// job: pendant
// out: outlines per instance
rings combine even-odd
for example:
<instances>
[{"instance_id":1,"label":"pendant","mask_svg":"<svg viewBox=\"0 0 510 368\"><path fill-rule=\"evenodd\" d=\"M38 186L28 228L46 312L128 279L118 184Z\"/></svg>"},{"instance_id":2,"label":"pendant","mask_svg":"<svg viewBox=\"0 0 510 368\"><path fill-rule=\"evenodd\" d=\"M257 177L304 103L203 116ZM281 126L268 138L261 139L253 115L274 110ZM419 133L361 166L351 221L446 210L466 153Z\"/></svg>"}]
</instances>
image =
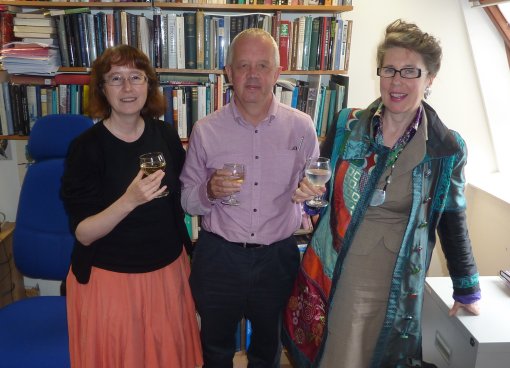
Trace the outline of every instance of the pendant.
<instances>
[{"instance_id":1,"label":"pendant","mask_svg":"<svg viewBox=\"0 0 510 368\"><path fill-rule=\"evenodd\" d=\"M375 189L375 190L372 197L370 202L370 206L379 206L384 203L386 194L385 190L381 189Z\"/></svg>"}]
</instances>

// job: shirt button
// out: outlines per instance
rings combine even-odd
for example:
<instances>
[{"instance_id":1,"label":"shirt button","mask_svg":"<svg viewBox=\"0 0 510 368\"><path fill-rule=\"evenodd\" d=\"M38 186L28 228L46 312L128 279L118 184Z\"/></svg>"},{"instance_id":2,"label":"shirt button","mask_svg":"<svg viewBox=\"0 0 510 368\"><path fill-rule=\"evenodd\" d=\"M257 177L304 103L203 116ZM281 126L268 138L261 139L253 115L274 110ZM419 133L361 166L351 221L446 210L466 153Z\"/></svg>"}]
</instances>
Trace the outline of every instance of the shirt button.
<instances>
[{"instance_id":1,"label":"shirt button","mask_svg":"<svg viewBox=\"0 0 510 368\"><path fill-rule=\"evenodd\" d=\"M259 159L259 156L257 155L256 154L255 159Z\"/></svg>"},{"instance_id":2,"label":"shirt button","mask_svg":"<svg viewBox=\"0 0 510 368\"><path fill-rule=\"evenodd\" d=\"M255 130L255 133L258 133L258 130Z\"/></svg>"},{"instance_id":3,"label":"shirt button","mask_svg":"<svg viewBox=\"0 0 510 368\"><path fill-rule=\"evenodd\" d=\"M255 182L254 185L257 186L258 184L258 182Z\"/></svg>"},{"instance_id":4,"label":"shirt button","mask_svg":"<svg viewBox=\"0 0 510 368\"><path fill-rule=\"evenodd\" d=\"M251 233L251 237L254 237L256 235L253 233Z\"/></svg>"},{"instance_id":5,"label":"shirt button","mask_svg":"<svg viewBox=\"0 0 510 368\"><path fill-rule=\"evenodd\" d=\"M253 209L253 212L257 212L257 209Z\"/></svg>"}]
</instances>

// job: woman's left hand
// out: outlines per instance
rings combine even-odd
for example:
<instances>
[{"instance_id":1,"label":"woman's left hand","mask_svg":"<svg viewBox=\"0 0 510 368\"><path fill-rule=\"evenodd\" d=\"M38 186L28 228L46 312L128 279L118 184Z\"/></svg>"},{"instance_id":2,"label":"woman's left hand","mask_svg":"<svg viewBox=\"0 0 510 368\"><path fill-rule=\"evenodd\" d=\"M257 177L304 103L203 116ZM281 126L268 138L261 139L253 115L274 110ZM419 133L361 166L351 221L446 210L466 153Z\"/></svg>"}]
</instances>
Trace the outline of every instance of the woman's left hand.
<instances>
[{"instance_id":1,"label":"woman's left hand","mask_svg":"<svg viewBox=\"0 0 510 368\"><path fill-rule=\"evenodd\" d=\"M478 301L475 302L470 304L463 304L457 301L455 301L453 306L450 310L449 312L449 316L453 316L457 314L458 310L462 308L474 315L479 315L480 313L480 307Z\"/></svg>"}]
</instances>

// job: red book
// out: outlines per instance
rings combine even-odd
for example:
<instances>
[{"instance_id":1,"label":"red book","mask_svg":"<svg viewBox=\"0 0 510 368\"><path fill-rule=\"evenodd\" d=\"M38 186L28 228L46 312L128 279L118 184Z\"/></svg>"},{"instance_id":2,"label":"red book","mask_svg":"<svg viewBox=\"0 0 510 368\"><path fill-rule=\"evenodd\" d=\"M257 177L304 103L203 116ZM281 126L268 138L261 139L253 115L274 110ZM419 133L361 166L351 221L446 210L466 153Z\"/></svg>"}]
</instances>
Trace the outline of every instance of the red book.
<instances>
[{"instance_id":1,"label":"red book","mask_svg":"<svg viewBox=\"0 0 510 368\"><path fill-rule=\"evenodd\" d=\"M281 20L279 28L279 45L280 65L283 71L289 70L289 55L290 43L292 27L291 21L287 20Z\"/></svg>"},{"instance_id":2,"label":"red book","mask_svg":"<svg viewBox=\"0 0 510 368\"><path fill-rule=\"evenodd\" d=\"M0 50L4 44L14 41L13 22L14 14L7 11L1 11L0 14Z\"/></svg>"},{"instance_id":3,"label":"red book","mask_svg":"<svg viewBox=\"0 0 510 368\"><path fill-rule=\"evenodd\" d=\"M90 82L90 75L86 74L57 74L54 78L56 84L59 85L88 85Z\"/></svg>"}]
</instances>

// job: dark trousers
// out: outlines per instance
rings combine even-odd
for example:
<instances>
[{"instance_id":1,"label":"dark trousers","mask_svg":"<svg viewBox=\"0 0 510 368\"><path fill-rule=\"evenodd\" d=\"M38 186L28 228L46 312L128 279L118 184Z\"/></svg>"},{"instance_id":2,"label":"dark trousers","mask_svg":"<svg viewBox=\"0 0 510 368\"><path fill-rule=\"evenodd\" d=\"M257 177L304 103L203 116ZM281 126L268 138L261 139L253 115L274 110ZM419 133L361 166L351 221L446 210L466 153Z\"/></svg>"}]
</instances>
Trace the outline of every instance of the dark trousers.
<instances>
[{"instance_id":1,"label":"dark trousers","mask_svg":"<svg viewBox=\"0 0 510 368\"><path fill-rule=\"evenodd\" d=\"M201 339L204 357L204 368L228 368L233 366L233 359L235 352L235 333L237 325L243 316L250 320L252 324L251 343L247 353L250 368L277 368L280 364L281 345L280 341L282 312L288 299L299 265L299 253L294 236L269 246L247 249L229 242L215 235L202 231L194 251L190 280L191 287L197 310L201 318Z\"/></svg>"}]
</instances>

